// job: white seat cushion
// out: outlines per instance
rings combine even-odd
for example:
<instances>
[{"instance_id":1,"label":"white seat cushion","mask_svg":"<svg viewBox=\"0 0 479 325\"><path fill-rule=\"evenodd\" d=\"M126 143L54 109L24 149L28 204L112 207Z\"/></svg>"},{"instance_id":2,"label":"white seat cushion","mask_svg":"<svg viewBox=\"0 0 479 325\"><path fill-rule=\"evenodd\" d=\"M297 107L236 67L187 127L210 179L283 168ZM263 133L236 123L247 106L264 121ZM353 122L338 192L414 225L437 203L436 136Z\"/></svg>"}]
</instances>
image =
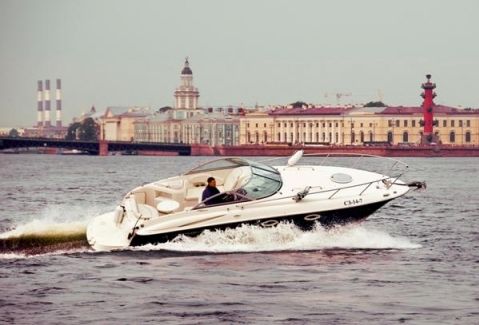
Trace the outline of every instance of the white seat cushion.
<instances>
[{"instance_id":1,"label":"white seat cushion","mask_svg":"<svg viewBox=\"0 0 479 325\"><path fill-rule=\"evenodd\" d=\"M156 207L159 212L162 213L168 214L176 210L180 207L180 205L177 201L168 199L163 199L157 203Z\"/></svg>"},{"instance_id":2,"label":"white seat cushion","mask_svg":"<svg viewBox=\"0 0 479 325\"><path fill-rule=\"evenodd\" d=\"M200 198L205 187L193 187L188 189L185 198L187 200L197 200L198 198L199 196Z\"/></svg>"}]
</instances>

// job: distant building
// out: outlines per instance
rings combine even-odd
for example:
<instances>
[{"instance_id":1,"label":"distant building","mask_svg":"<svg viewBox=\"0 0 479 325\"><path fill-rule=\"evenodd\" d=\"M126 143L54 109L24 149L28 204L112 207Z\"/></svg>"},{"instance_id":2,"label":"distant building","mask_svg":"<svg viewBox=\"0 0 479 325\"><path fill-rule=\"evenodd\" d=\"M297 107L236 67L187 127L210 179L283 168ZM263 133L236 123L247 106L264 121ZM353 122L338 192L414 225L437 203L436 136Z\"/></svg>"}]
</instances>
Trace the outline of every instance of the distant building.
<instances>
[{"instance_id":1,"label":"distant building","mask_svg":"<svg viewBox=\"0 0 479 325\"><path fill-rule=\"evenodd\" d=\"M362 145L371 143L384 143L408 145L420 145L423 134L423 114L422 107L327 107L278 109L267 112L250 113L241 118L240 127L240 144L280 143L292 143L346 145ZM435 134L442 144L461 145L479 145L479 110L469 109L461 109L439 105L434 107L436 125Z\"/></svg>"},{"instance_id":2,"label":"distant building","mask_svg":"<svg viewBox=\"0 0 479 325\"><path fill-rule=\"evenodd\" d=\"M198 108L199 90L193 86L193 73L189 65L188 57L185 60L184 67L181 72L181 84L176 90L174 94L175 100L175 108L182 110L194 110Z\"/></svg>"},{"instance_id":3,"label":"distant building","mask_svg":"<svg viewBox=\"0 0 479 325\"><path fill-rule=\"evenodd\" d=\"M157 113L134 122L135 133L134 137L136 141L145 142L187 143L192 144L229 145L239 145L239 132L240 116L236 114L230 114L222 112L211 112L199 110L191 117L181 119L173 118L174 110L162 113Z\"/></svg>"},{"instance_id":4,"label":"distant building","mask_svg":"<svg viewBox=\"0 0 479 325\"><path fill-rule=\"evenodd\" d=\"M108 107L104 113L98 119L100 126L100 140L121 141L134 141L134 122L138 119L143 118L151 114L151 111L149 107Z\"/></svg>"},{"instance_id":5,"label":"distant building","mask_svg":"<svg viewBox=\"0 0 479 325\"><path fill-rule=\"evenodd\" d=\"M436 84L431 82L431 75L427 74L427 81L420 86L424 91L420 96L424 98L423 105L416 107L391 106L387 107L315 107L311 105L293 105L293 107L280 107L271 109L267 111L248 113L240 120L240 144L257 144L264 143L348 145L371 145L382 144L415 145L440 143L450 145L479 145L479 109L461 109L435 104L433 100L437 95L434 91Z\"/></svg>"},{"instance_id":6,"label":"distant building","mask_svg":"<svg viewBox=\"0 0 479 325\"><path fill-rule=\"evenodd\" d=\"M199 91L193 84L193 73L187 58L180 75L180 86L174 91L175 107L164 107L155 111L148 108L136 107L109 107L99 118L101 129L100 139L116 141L156 142L219 145L260 144L289 144L322 145L364 145L391 144L408 146L429 143L439 143L453 145L479 145L479 110L471 109L462 109L440 105L433 103L435 84L430 82L431 75L427 75L428 81L421 86L429 92L423 95L425 100L422 106L405 107L401 106L375 107L351 106L323 106L299 102L288 105L276 106L257 106L251 110L237 107L215 108L201 108L198 103ZM90 116L98 116L98 113L90 112ZM426 124L428 131L424 134Z\"/></svg>"},{"instance_id":7,"label":"distant building","mask_svg":"<svg viewBox=\"0 0 479 325\"><path fill-rule=\"evenodd\" d=\"M19 136L24 136L25 131L23 128L9 127L0 127L0 136L9 136L11 131L14 129L17 130Z\"/></svg>"},{"instance_id":8,"label":"distant building","mask_svg":"<svg viewBox=\"0 0 479 325\"><path fill-rule=\"evenodd\" d=\"M198 115L190 119L186 120L182 123L182 131L184 140L185 143L196 144L208 144L213 146L222 145L230 146L239 144L239 127L240 119L238 115L229 115L217 112L218 113L209 113L202 115Z\"/></svg>"},{"instance_id":9,"label":"distant building","mask_svg":"<svg viewBox=\"0 0 479 325\"><path fill-rule=\"evenodd\" d=\"M242 110L236 107L218 108L209 108L203 109L198 106L199 90L193 86L193 75L187 58L185 64L181 72L181 83L174 93L176 107L165 111L159 111L152 115L137 119L134 123L134 141L149 142L185 143L194 144L227 145L235 145L239 144L239 115Z\"/></svg>"},{"instance_id":10,"label":"distant building","mask_svg":"<svg viewBox=\"0 0 479 325\"><path fill-rule=\"evenodd\" d=\"M106 112L97 112L95 106L92 106L89 111L85 112L84 112L78 117L73 118L73 123L80 123L84 121L85 119L90 118L94 119L96 121L101 118L104 114Z\"/></svg>"}]
</instances>

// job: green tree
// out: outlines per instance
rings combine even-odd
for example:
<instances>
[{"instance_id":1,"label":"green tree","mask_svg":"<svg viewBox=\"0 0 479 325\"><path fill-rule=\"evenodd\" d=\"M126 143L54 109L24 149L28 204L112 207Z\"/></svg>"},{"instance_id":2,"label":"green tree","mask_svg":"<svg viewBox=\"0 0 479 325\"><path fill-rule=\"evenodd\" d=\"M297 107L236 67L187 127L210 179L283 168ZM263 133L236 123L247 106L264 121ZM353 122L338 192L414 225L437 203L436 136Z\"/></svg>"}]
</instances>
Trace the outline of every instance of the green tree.
<instances>
[{"instance_id":1,"label":"green tree","mask_svg":"<svg viewBox=\"0 0 479 325\"><path fill-rule=\"evenodd\" d=\"M307 106L308 104L302 101L296 101L296 102L289 104L292 105L293 108L302 108L303 106Z\"/></svg>"},{"instance_id":2,"label":"green tree","mask_svg":"<svg viewBox=\"0 0 479 325\"><path fill-rule=\"evenodd\" d=\"M385 105L382 101L371 101L367 103L363 106L366 107L386 107L386 103Z\"/></svg>"},{"instance_id":3,"label":"green tree","mask_svg":"<svg viewBox=\"0 0 479 325\"><path fill-rule=\"evenodd\" d=\"M8 135L9 137L14 138L19 137L19 133L18 130L17 130L14 128L9 131L9 135Z\"/></svg>"},{"instance_id":4,"label":"green tree","mask_svg":"<svg viewBox=\"0 0 479 325\"><path fill-rule=\"evenodd\" d=\"M99 131L99 125L91 118L85 118L81 123L79 122L72 123L68 128L67 133L65 139L68 140L77 140L90 141L94 141L98 139Z\"/></svg>"},{"instance_id":5,"label":"green tree","mask_svg":"<svg viewBox=\"0 0 479 325\"><path fill-rule=\"evenodd\" d=\"M73 122L75 123L70 124L67 130L67 133L65 137L66 140L76 140L77 138L77 134L78 130L81 126L81 123L77 122Z\"/></svg>"},{"instance_id":6,"label":"green tree","mask_svg":"<svg viewBox=\"0 0 479 325\"><path fill-rule=\"evenodd\" d=\"M158 112L163 113L167 111L172 109L172 107L168 106L163 106L165 107L160 107L162 108L158 109Z\"/></svg>"},{"instance_id":7,"label":"green tree","mask_svg":"<svg viewBox=\"0 0 479 325\"><path fill-rule=\"evenodd\" d=\"M89 141L93 141L98 139L99 129L98 125L95 122L92 118L86 118L81 124L80 128L79 137L80 140Z\"/></svg>"}]
</instances>

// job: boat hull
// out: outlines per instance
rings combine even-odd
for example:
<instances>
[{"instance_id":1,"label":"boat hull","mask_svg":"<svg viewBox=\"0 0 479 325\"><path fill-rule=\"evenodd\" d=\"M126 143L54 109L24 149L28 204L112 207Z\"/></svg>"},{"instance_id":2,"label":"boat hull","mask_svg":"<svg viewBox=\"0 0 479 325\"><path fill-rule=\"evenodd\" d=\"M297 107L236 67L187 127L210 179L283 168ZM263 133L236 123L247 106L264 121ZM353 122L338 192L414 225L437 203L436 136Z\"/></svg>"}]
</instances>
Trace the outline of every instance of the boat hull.
<instances>
[{"instance_id":1,"label":"boat hull","mask_svg":"<svg viewBox=\"0 0 479 325\"><path fill-rule=\"evenodd\" d=\"M326 228L329 228L362 221L389 202L391 200L383 200L385 201L376 202L365 205L327 211L302 213L293 215L273 217L259 220L252 220L211 226L193 229L183 230L166 233L147 235L143 235L135 234L130 243L130 246L141 246L149 244L155 244L164 243L172 240L179 235L185 235L191 237L196 237L206 230L215 231L219 230L232 229L245 225L253 225L265 227L273 227L282 222L293 223L304 231L312 230L317 223Z\"/></svg>"}]
</instances>

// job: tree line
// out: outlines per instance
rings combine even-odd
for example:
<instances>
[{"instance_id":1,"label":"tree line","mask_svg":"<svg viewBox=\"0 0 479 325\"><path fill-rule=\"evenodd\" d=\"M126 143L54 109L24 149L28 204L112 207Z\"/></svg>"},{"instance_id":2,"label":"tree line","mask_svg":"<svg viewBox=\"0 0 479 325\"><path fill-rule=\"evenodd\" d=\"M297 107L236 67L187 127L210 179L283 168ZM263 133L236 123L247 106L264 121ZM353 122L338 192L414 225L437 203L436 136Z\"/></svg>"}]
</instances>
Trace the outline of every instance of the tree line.
<instances>
[{"instance_id":1,"label":"tree line","mask_svg":"<svg viewBox=\"0 0 479 325\"><path fill-rule=\"evenodd\" d=\"M75 122L69 125L65 139L69 140L97 141L100 131L99 125L91 118L87 118L80 122Z\"/></svg>"}]
</instances>

